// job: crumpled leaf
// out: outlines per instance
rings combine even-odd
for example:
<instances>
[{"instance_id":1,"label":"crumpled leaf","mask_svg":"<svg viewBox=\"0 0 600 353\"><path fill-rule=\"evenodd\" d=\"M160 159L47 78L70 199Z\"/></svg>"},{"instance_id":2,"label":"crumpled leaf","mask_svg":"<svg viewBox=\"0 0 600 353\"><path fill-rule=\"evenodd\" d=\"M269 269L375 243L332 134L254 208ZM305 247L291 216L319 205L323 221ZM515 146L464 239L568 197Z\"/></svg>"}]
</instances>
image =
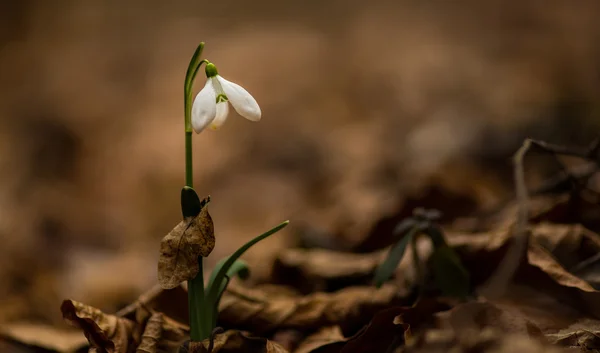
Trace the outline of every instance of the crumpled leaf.
<instances>
[{"instance_id":1,"label":"crumpled leaf","mask_svg":"<svg viewBox=\"0 0 600 353\"><path fill-rule=\"evenodd\" d=\"M212 353L286 353L289 352L280 345L268 339L259 337L249 337L236 330L229 330L223 333L215 335L211 352ZM203 340L205 341L194 343L190 343L189 353L205 353L209 352L210 344L210 339Z\"/></svg>"},{"instance_id":2,"label":"crumpled leaf","mask_svg":"<svg viewBox=\"0 0 600 353\"><path fill-rule=\"evenodd\" d=\"M147 321L144 331L141 337L141 341L136 350L136 353L156 353L158 345L163 333L163 328L164 318L161 313L154 313Z\"/></svg>"},{"instance_id":3,"label":"crumpled leaf","mask_svg":"<svg viewBox=\"0 0 600 353\"><path fill-rule=\"evenodd\" d=\"M200 212L194 217L187 217L181 222L167 235L161 240L160 254L158 264L158 281L162 288L167 289L171 289L176 287L181 283L193 278L198 274L199 268L198 257L206 257L211 253L215 245L214 226L207 207L209 197L203 201Z\"/></svg>"},{"instance_id":4,"label":"crumpled leaf","mask_svg":"<svg viewBox=\"0 0 600 353\"><path fill-rule=\"evenodd\" d=\"M231 284L225 292L221 300L220 307L219 322L226 326L230 325L240 328L247 328L258 334L268 332L280 328L296 328L306 330L315 330L325 326L340 325L344 331L350 331L357 330L370 320L373 314L397 302L397 288L393 285L387 284L378 289L371 286L364 286L349 287L333 293L314 293L306 296L302 296L292 292L286 287L280 286L261 286L254 288L246 288L239 285Z\"/></svg>"},{"instance_id":5,"label":"crumpled leaf","mask_svg":"<svg viewBox=\"0 0 600 353\"><path fill-rule=\"evenodd\" d=\"M141 308L137 311L138 322L145 322L144 330L141 337L141 341L137 348L136 353L160 353L177 352L182 343L189 337L188 332L188 328L181 324L158 312L149 313L145 309Z\"/></svg>"},{"instance_id":6,"label":"crumpled leaf","mask_svg":"<svg viewBox=\"0 0 600 353\"><path fill-rule=\"evenodd\" d=\"M105 353L124 353L128 352L129 347L134 347L140 342L140 333L135 322L130 320L112 315L108 315L97 309L79 302L68 300L64 300L61 306L63 318L73 325L81 329L91 346L90 352Z\"/></svg>"}]
</instances>

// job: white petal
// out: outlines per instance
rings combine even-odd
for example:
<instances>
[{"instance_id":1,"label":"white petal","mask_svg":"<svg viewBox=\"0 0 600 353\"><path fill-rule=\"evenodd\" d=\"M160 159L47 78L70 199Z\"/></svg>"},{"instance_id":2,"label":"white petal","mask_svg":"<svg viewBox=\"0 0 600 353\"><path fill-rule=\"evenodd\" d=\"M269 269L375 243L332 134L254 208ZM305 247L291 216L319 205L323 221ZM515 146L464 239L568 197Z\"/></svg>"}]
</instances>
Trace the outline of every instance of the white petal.
<instances>
[{"instance_id":1,"label":"white petal","mask_svg":"<svg viewBox=\"0 0 600 353\"><path fill-rule=\"evenodd\" d=\"M208 79L203 89L199 92L194 101L192 108L192 115L191 120L192 126L196 133L199 133L203 130L215 119L217 111L216 106L216 95L211 80Z\"/></svg>"},{"instance_id":2,"label":"white petal","mask_svg":"<svg viewBox=\"0 0 600 353\"><path fill-rule=\"evenodd\" d=\"M216 75L229 101L237 112L242 116L251 121L259 121L261 118L261 111L259 106L255 99L242 87L232 82L226 80L220 76Z\"/></svg>"},{"instance_id":3,"label":"white petal","mask_svg":"<svg viewBox=\"0 0 600 353\"><path fill-rule=\"evenodd\" d=\"M216 104L216 116L214 120L210 123L210 128L213 130L218 130L223 124L226 120L229 112L229 104L226 100L222 102Z\"/></svg>"}]
</instances>

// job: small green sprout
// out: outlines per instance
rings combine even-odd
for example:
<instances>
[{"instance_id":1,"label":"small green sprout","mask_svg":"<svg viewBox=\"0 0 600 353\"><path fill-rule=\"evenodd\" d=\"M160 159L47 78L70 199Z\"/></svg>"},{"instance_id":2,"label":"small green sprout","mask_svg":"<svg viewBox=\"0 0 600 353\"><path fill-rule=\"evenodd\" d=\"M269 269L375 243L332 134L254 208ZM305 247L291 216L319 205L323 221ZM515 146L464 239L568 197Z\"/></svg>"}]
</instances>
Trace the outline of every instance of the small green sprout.
<instances>
[{"instance_id":1,"label":"small green sprout","mask_svg":"<svg viewBox=\"0 0 600 353\"><path fill-rule=\"evenodd\" d=\"M421 235L427 235L433 244L434 250L430 258L433 276L438 287L445 295L462 298L466 297L471 293L469 274L454 251L447 243L441 229L436 223L440 216L440 212L433 210L415 209L412 217L408 218L397 225L394 231L394 235L399 240L392 247L388 255L375 271L374 280L375 284L378 288L393 275L409 244L412 244L418 279L424 282L424 275L419 262L417 250L417 238Z\"/></svg>"}]
</instances>

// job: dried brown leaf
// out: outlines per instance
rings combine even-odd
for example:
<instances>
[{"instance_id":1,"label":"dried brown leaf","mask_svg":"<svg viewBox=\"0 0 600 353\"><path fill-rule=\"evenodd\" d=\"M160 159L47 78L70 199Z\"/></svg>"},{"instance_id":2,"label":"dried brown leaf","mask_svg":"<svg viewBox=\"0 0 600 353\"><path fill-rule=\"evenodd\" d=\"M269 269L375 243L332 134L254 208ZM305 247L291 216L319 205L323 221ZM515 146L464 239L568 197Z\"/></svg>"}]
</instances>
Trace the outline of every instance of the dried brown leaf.
<instances>
[{"instance_id":1,"label":"dried brown leaf","mask_svg":"<svg viewBox=\"0 0 600 353\"><path fill-rule=\"evenodd\" d=\"M128 352L129 347L135 347L139 342L139 334L136 323L130 320L112 315L108 315L97 309L79 302L68 300L64 300L61 306L63 318L73 325L81 329L91 346L90 351L101 353L124 353Z\"/></svg>"},{"instance_id":2,"label":"dried brown leaf","mask_svg":"<svg viewBox=\"0 0 600 353\"><path fill-rule=\"evenodd\" d=\"M141 307L138 311L138 322L145 321L145 326L140 343L136 351L138 353L160 353L177 352L182 343L189 338L186 327L178 323L161 313L153 312L147 320L143 318L150 314Z\"/></svg>"},{"instance_id":3,"label":"dried brown leaf","mask_svg":"<svg viewBox=\"0 0 600 353\"><path fill-rule=\"evenodd\" d=\"M199 268L198 257L206 257L211 253L215 245L214 226L206 204L196 217L188 217L181 222L167 235L161 240L160 255L158 265L158 281L162 288L167 289L171 289L177 287L180 283L193 278L198 274Z\"/></svg>"},{"instance_id":4,"label":"dried brown leaf","mask_svg":"<svg viewBox=\"0 0 600 353\"><path fill-rule=\"evenodd\" d=\"M262 333L282 328L294 328L306 330L315 330L325 326L341 325L344 330L358 329L370 320L373 314L394 303L397 296L397 288L389 284L379 289L369 286L349 287L334 293L316 293L305 296L290 293L288 287L276 286L249 288L231 284L221 299L219 320L224 324L249 329L256 333Z\"/></svg>"},{"instance_id":5,"label":"dried brown leaf","mask_svg":"<svg viewBox=\"0 0 600 353\"><path fill-rule=\"evenodd\" d=\"M147 321L145 326L144 331L141 337L141 341L139 345L136 350L136 353L156 353L158 344L161 338L163 333L163 329L164 319L162 313L154 313Z\"/></svg>"}]
</instances>

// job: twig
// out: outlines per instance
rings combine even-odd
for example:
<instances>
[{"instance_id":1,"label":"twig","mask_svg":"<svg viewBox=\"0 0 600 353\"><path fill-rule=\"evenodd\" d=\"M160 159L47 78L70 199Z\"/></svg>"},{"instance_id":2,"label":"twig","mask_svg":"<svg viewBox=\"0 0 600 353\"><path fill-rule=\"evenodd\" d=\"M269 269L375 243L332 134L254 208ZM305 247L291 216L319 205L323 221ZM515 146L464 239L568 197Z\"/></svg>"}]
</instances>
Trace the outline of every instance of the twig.
<instances>
[{"instance_id":1,"label":"twig","mask_svg":"<svg viewBox=\"0 0 600 353\"><path fill-rule=\"evenodd\" d=\"M514 168L514 175L516 191L516 196L518 204L518 210L516 223L514 227L513 239L514 239L513 245L509 248L504 258L496 271L480 290L480 294L488 298L498 298L505 294L508 285L515 273L527 248L528 240L527 226L528 218L528 197L524 174L524 157L534 141L526 139L523 144L515 154L513 158Z\"/></svg>"}]
</instances>

